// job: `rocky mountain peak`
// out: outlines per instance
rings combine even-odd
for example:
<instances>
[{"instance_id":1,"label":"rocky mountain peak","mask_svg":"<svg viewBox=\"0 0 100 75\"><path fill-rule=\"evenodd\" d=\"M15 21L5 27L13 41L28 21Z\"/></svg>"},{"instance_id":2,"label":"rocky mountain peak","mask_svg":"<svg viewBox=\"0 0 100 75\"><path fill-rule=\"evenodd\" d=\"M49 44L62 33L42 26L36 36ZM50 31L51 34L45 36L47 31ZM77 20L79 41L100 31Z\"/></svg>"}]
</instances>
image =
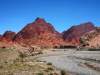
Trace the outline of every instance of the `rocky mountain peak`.
<instances>
[{"instance_id":1,"label":"rocky mountain peak","mask_svg":"<svg viewBox=\"0 0 100 75\"><path fill-rule=\"evenodd\" d=\"M27 44L31 45L29 44L33 45L48 46L52 46L60 44L63 42L63 38L62 40L61 36L50 23L47 23L44 19L38 18L34 21L34 22L27 25L19 32L18 33L15 37L14 40L16 42L25 44L29 45Z\"/></svg>"},{"instance_id":2,"label":"rocky mountain peak","mask_svg":"<svg viewBox=\"0 0 100 75\"><path fill-rule=\"evenodd\" d=\"M46 23L46 22L43 18L39 18L39 17L35 19L35 23Z\"/></svg>"},{"instance_id":3,"label":"rocky mountain peak","mask_svg":"<svg viewBox=\"0 0 100 75\"><path fill-rule=\"evenodd\" d=\"M79 40L81 36L90 31L94 30L95 28L94 24L91 22L87 22L85 23L81 23L83 24L73 26L69 29L63 32L63 37L66 42L69 42L73 44L79 44Z\"/></svg>"}]
</instances>

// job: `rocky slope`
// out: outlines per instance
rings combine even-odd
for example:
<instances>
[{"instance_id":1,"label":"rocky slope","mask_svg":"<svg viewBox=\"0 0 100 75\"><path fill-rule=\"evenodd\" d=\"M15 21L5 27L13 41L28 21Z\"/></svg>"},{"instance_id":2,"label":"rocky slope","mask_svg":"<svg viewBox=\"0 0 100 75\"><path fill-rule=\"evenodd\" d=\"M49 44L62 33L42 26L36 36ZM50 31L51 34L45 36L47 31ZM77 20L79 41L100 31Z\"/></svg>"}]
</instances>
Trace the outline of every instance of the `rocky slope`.
<instances>
[{"instance_id":1,"label":"rocky slope","mask_svg":"<svg viewBox=\"0 0 100 75\"><path fill-rule=\"evenodd\" d=\"M15 32L10 31L6 31L2 36L2 38L6 41L12 41L13 39L16 34Z\"/></svg>"},{"instance_id":2,"label":"rocky slope","mask_svg":"<svg viewBox=\"0 0 100 75\"><path fill-rule=\"evenodd\" d=\"M12 41L14 37L16 34L16 33L11 31L7 31L2 35L0 35L0 47L12 47L10 46L14 45L13 41Z\"/></svg>"},{"instance_id":3,"label":"rocky slope","mask_svg":"<svg viewBox=\"0 0 100 75\"><path fill-rule=\"evenodd\" d=\"M18 33L14 38L13 40L18 43L22 45L35 45L43 47L50 47L59 46L59 45L64 43L62 38L61 34L57 32L51 24L46 22L45 20L41 18L37 18L34 22L27 25L19 32Z\"/></svg>"},{"instance_id":4,"label":"rocky slope","mask_svg":"<svg viewBox=\"0 0 100 75\"><path fill-rule=\"evenodd\" d=\"M94 27L93 23L89 22L85 23L79 25L73 26L69 29L68 30L63 32L63 37L65 41L71 45L77 45L81 42L79 40L81 36L90 31L94 30L95 29L95 25Z\"/></svg>"},{"instance_id":5,"label":"rocky slope","mask_svg":"<svg viewBox=\"0 0 100 75\"><path fill-rule=\"evenodd\" d=\"M100 48L100 38L99 40L100 36L100 28L96 28L96 29L89 32L85 34L81 37L81 42L82 40L81 45L88 47L95 48Z\"/></svg>"}]
</instances>

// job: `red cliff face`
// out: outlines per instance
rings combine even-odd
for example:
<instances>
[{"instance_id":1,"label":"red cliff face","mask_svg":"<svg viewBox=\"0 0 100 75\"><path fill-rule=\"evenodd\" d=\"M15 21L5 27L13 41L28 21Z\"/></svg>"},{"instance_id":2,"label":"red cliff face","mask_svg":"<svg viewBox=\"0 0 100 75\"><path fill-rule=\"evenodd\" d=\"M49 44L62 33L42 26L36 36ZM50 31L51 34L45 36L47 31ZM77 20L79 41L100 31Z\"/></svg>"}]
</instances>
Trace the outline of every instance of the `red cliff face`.
<instances>
[{"instance_id":1,"label":"red cliff face","mask_svg":"<svg viewBox=\"0 0 100 75\"><path fill-rule=\"evenodd\" d=\"M16 33L11 31L7 31L2 35L0 35L0 48L5 48L8 47L6 48L11 47L14 45L13 41L12 41L14 37L16 34Z\"/></svg>"},{"instance_id":2,"label":"red cliff face","mask_svg":"<svg viewBox=\"0 0 100 75\"><path fill-rule=\"evenodd\" d=\"M44 19L38 18L35 20L35 22L29 24L25 27L15 36L14 41L21 44L26 45L38 45L43 47L47 47L50 46L48 47L55 46L57 45L57 46L63 43L63 40L60 34L60 33L57 32L51 24L46 22Z\"/></svg>"},{"instance_id":3,"label":"red cliff face","mask_svg":"<svg viewBox=\"0 0 100 75\"><path fill-rule=\"evenodd\" d=\"M0 37L1 39L2 35L0 35Z\"/></svg>"},{"instance_id":4,"label":"red cliff face","mask_svg":"<svg viewBox=\"0 0 100 75\"><path fill-rule=\"evenodd\" d=\"M63 37L66 42L73 45L78 45L79 44L79 40L81 36L90 31L95 29L94 25L90 22L89 22L75 26L73 26L68 30L63 32Z\"/></svg>"},{"instance_id":5,"label":"red cliff face","mask_svg":"<svg viewBox=\"0 0 100 75\"><path fill-rule=\"evenodd\" d=\"M2 35L0 35L0 42L2 39Z\"/></svg>"},{"instance_id":6,"label":"red cliff face","mask_svg":"<svg viewBox=\"0 0 100 75\"><path fill-rule=\"evenodd\" d=\"M11 42L16 34L15 32L10 31L6 31L1 37L1 38L2 41L6 41Z\"/></svg>"}]
</instances>

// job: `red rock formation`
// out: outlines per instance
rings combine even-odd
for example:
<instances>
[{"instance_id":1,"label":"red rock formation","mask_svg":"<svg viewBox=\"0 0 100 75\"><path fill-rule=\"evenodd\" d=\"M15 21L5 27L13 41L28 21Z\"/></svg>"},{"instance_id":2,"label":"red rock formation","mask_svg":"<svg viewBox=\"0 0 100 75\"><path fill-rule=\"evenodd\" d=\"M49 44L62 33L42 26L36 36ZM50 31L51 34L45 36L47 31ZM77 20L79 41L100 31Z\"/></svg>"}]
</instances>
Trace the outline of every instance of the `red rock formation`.
<instances>
[{"instance_id":1,"label":"red rock formation","mask_svg":"<svg viewBox=\"0 0 100 75\"><path fill-rule=\"evenodd\" d=\"M38 45L44 47L52 47L57 45L57 46L63 43L63 40L60 34L60 33L57 32L51 24L46 22L44 19L38 18L34 21L36 22L31 23L26 26L15 36L14 41L23 45Z\"/></svg>"},{"instance_id":2,"label":"red rock formation","mask_svg":"<svg viewBox=\"0 0 100 75\"><path fill-rule=\"evenodd\" d=\"M2 35L0 35L0 40L2 37Z\"/></svg>"},{"instance_id":3,"label":"red rock formation","mask_svg":"<svg viewBox=\"0 0 100 75\"><path fill-rule=\"evenodd\" d=\"M95 29L95 26L90 22L86 22L88 23L84 23L76 26L72 26L69 30L63 32L63 37L66 42L72 45L78 45L80 43L79 40L81 36L90 31Z\"/></svg>"},{"instance_id":4,"label":"red rock formation","mask_svg":"<svg viewBox=\"0 0 100 75\"><path fill-rule=\"evenodd\" d=\"M2 41L6 41L11 42L16 34L16 33L11 31L7 31L2 35L1 39L2 37Z\"/></svg>"},{"instance_id":5,"label":"red rock formation","mask_svg":"<svg viewBox=\"0 0 100 75\"><path fill-rule=\"evenodd\" d=\"M8 47L6 48L13 46L14 44L12 40L16 34L16 33L11 31L7 31L2 35L0 35L0 48L5 48Z\"/></svg>"},{"instance_id":6,"label":"red rock formation","mask_svg":"<svg viewBox=\"0 0 100 75\"><path fill-rule=\"evenodd\" d=\"M86 33L87 33L91 31L96 30L96 27L90 22L89 22L82 24L74 26L73 26L69 29L66 31L65 31L61 34L55 30L53 26L49 23L47 23L44 19L38 18L34 21L34 22L27 25L19 32L16 34L15 32L7 31L2 35L0 35L0 42L2 44L1 42L4 42L4 44L8 44L12 45L13 44L17 44L15 43L25 46L29 46L34 45L42 47L45 47L64 46L66 45L71 46L69 45L74 46L72 45L76 46L80 44L80 39L84 34L87 38ZM98 40L96 39L100 37L99 35L97 35L99 36L94 39ZM95 31L95 34L99 33ZM92 42L88 43L91 44L92 47ZM97 43L96 44L97 46Z\"/></svg>"},{"instance_id":7,"label":"red rock formation","mask_svg":"<svg viewBox=\"0 0 100 75\"><path fill-rule=\"evenodd\" d=\"M81 37L81 39L83 42L82 41L81 46L85 45L85 47L96 48L100 48L100 28L97 27L96 29L89 32L88 32Z\"/></svg>"}]
</instances>

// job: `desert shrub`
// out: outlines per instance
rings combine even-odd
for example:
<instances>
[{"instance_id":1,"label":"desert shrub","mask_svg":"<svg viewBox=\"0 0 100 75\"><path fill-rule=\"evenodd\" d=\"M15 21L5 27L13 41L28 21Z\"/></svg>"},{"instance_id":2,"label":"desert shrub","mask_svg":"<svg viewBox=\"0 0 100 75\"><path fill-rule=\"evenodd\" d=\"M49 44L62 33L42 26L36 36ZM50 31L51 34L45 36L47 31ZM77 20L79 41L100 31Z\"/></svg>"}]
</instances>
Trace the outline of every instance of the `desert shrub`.
<instances>
[{"instance_id":1,"label":"desert shrub","mask_svg":"<svg viewBox=\"0 0 100 75\"><path fill-rule=\"evenodd\" d=\"M52 72L47 75L61 75L55 72L52 73Z\"/></svg>"},{"instance_id":2,"label":"desert shrub","mask_svg":"<svg viewBox=\"0 0 100 75\"><path fill-rule=\"evenodd\" d=\"M55 70L51 67L48 67L47 70Z\"/></svg>"},{"instance_id":3,"label":"desert shrub","mask_svg":"<svg viewBox=\"0 0 100 75\"><path fill-rule=\"evenodd\" d=\"M48 74L51 75L55 75L52 73Z\"/></svg>"},{"instance_id":4,"label":"desert shrub","mask_svg":"<svg viewBox=\"0 0 100 75\"><path fill-rule=\"evenodd\" d=\"M66 75L66 74L65 70L61 70L61 75Z\"/></svg>"},{"instance_id":5,"label":"desert shrub","mask_svg":"<svg viewBox=\"0 0 100 75\"><path fill-rule=\"evenodd\" d=\"M0 69L4 68L3 67L3 65L0 65Z\"/></svg>"},{"instance_id":6,"label":"desert shrub","mask_svg":"<svg viewBox=\"0 0 100 75\"><path fill-rule=\"evenodd\" d=\"M88 51L100 51L100 48L96 49L97 48L89 48Z\"/></svg>"},{"instance_id":7,"label":"desert shrub","mask_svg":"<svg viewBox=\"0 0 100 75\"><path fill-rule=\"evenodd\" d=\"M3 45L2 49L6 49L5 45L4 47Z\"/></svg>"},{"instance_id":8,"label":"desert shrub","mask_svg":"<svg viewBox=\"0 0 100 75\"><path fill-rule=\"evenodd\" d=\"M26 56L26 54L20 52L19 55L20 58L25 58Z\"/></svg>"},{"instance_id":9,"label":"desert shrub","mask_svg":"<svg viewBox=\"0 0 100 75\"><path fill-rule=\"evenodd\" d=\"M6 64L9 62L5 61L3 62Z\"/></svg>"},{"instance_id":10,"label":"desert shrub","mask_svg":"<svg viewBox=\"0 0 100 75\"><path fill-rule=\"evenodd\" d=\"M24 62L24 58L28 56L27 55L23 53L20 52L19 55L19 61Z\"/></svg>"},{"instance_id":11,"label":"desert shrub","mask_svg":"<svg viewBox=\"0 0 100 75\"><path fill-rule=\"evenodd\" d=\"M41 51L37 54L43 54L43 52Z\"/></svg>"},{"instance_id":12,"label":"desert shrub","mask_svg":"<svg viewBox=\"0 0 100 75\"><path fill-rule=\"evenodd\" d=\"M35 75L44 75L43 72L40 72Z\"/></svg>"},{"instance_id":13,"label":"desert shrub","mask_svg":"<svg viewBox=\"0 0 100 75\"><path fill-rule=\"evenodd\" d=\"M47 65L52 65L52 63L48 62Z\"/></svg>"},{"instance_id":14,"label":"desert shrub","mask_svg":"<svg viewBox=\"0 0 100 75\"><path fill-rule=\"evenodd\" d=\"M9 72L8 71L7 75L13 75L13 73Z\"/></svg>"}]
</instances>

